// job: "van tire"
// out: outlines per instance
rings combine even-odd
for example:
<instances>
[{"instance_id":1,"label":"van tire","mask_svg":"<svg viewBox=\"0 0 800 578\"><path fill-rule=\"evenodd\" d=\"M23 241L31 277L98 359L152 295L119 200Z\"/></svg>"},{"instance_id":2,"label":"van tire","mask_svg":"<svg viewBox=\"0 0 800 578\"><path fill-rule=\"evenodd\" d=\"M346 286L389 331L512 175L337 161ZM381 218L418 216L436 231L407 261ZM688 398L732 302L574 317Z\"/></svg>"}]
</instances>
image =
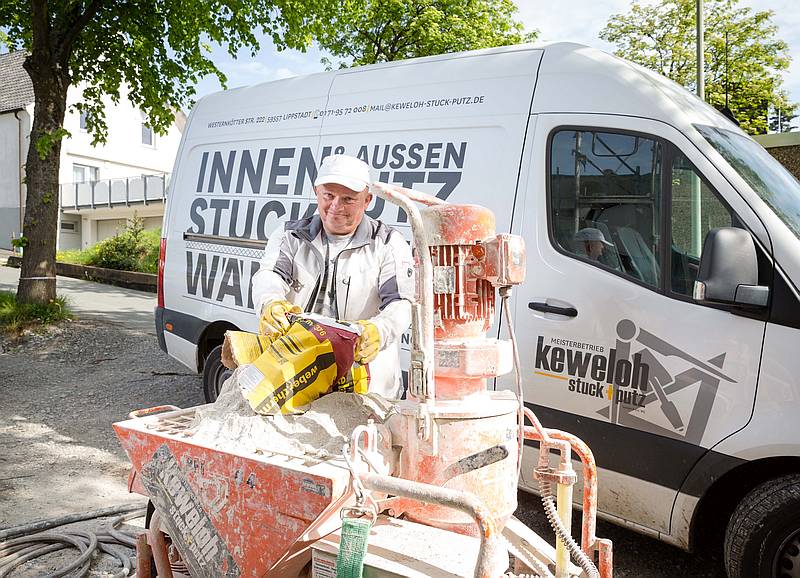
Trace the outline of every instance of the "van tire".
<instances>
[{"instance_id":1,"label":"van tire","mask_svg":"<svg viewBox=\"0 0 800 578\"><path fill-rule=\"evenodd\" d=\"M211 350L206 358L203 369L203 390L205 399L207 403L212 403L216 400L224 382L231 375L232 371L224 366L221 359L222 351L222 345L218 345Z\"/></svg>"},{"instance_id":2,"label":"van tire","mask_svg":"<svg viewBox=\"0 0 800 578\"><path fill-rule=\"evenodd\" d=\"M761 484L748 493L735 509L726 529L724 545L724 563L729 578L789 578L800 576L800 475L793 474L781 477Z\"/></svg>"}]
</instances>

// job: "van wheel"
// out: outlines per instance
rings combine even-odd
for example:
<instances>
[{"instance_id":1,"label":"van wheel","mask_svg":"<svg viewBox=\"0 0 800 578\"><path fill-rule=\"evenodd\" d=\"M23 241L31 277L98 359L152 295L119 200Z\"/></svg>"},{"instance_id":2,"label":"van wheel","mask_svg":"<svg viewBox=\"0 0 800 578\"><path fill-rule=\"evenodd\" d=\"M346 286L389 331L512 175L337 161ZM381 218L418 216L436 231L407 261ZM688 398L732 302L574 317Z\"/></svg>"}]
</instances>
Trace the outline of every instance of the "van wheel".
<instances>
[{"instance_id":1,"label":"van wheel","mask_svg":"<svg viewBox=\"0 0 800 578\"><path fill-rule=\"evenodd\" d=\"M216 400L224 382L231 376L232 371L224 366L221 359L222 349L222 345L218 345L211 350L206 359L203 371L203 384L204 396L207 403L212 403Z\"/></svg>"},{"instance_id":2,"label":"van wheel","mask_svg":"<svg viewBox=\"0 0 800 578\"><path fill-rule=\"evenodd\" d=\"M725 533L724 553L725 565L729 578L800 578L800 475L788 475L759 485L745 496L734 511Z\"/></svg>"}]
</instances>

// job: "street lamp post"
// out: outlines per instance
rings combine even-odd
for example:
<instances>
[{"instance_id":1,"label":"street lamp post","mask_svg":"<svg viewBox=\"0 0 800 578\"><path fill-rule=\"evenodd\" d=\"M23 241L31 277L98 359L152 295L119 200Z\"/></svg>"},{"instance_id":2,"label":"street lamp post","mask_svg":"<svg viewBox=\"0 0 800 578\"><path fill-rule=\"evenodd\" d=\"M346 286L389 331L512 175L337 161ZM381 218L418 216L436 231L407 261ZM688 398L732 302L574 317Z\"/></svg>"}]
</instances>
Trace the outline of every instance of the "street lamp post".
<instances>
[{"instance_id":1,"label":"street lamp post","mask_svg":"<svg viewBox=\"0 0 800 578\"><path fill-rule=\"evenodd\" d=\"M692 182L691 220L692 242L692 251L694 255L699 257L701 253L703 240L702 231L702 207L701 182L698 175L695 175ZM697 12L696 51L697 68L696 75L697 80L696 85L697 96L704 101L704 32L703 9L703 0L697 0Z\"/></svg>"},{"instance_id":2,"label":"street lamp post","mask_svg":"<svg viewBox=\"0 0 800 578\"><path fill-rule=\"evenodd\" d=\"M697 66L697 95L704 100L704 49L703 45L704 41L704 29L703 6L703 0L697 0L697 21L696 44Z\"/></svg>"}]
</instances>

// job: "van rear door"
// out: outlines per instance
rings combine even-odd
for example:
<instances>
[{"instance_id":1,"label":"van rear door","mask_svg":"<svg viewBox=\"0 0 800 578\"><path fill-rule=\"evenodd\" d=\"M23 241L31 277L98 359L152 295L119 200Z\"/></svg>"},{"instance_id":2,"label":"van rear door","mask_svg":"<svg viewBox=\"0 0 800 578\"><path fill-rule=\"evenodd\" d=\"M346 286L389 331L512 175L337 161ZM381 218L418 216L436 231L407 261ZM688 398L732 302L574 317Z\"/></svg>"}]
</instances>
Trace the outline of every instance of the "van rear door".
<instances>
[{"instance_id":1,"label":"van rear door","mask_svg":"<svg viewBox=\"0 0 800 578\"><path fill-rule=\"evenodd\" d=\"M537 117L528 189L520 225L537 249L528 251L528 279L518 292L516 307L527 399L545 426L568 430L582 437L593 450L602 471L599 504L607 513L658 532L669 533L673 502L690 469L709 448L747 424L753 407L766 319L693 302L691 296L705 233L713 227L742 226L765 238L762 225L738 194L686 137L669 125L641 118L543 113Z\"/></svg>"}]
</instances>

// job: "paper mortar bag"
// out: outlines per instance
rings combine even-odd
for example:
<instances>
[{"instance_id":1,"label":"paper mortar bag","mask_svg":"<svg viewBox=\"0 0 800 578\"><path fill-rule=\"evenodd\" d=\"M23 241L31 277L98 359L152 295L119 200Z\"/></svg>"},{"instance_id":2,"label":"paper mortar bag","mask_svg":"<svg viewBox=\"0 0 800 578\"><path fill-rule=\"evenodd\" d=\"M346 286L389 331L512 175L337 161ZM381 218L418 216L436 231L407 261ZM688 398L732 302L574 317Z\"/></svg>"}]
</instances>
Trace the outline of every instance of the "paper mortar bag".
<instances>
[{"instance_id":1,"label":"paper mortar bag","mask_svg":"<svg viewBox=\"0 0 800 578\"><path fill-rule=\"evenodd\" d=\"M354 363L355 344L358 338L358 326L338 322L325 318L297 316L285 334L268 339L269 343L265 345L261 336L256 346L265 351L251 363L244 367L238 376L240 387L251 408L259 414L294 413L317 398L332 391L350 392L363 394L367 393L369 384L369 367Z\"/></svg>"}]
</instances>

